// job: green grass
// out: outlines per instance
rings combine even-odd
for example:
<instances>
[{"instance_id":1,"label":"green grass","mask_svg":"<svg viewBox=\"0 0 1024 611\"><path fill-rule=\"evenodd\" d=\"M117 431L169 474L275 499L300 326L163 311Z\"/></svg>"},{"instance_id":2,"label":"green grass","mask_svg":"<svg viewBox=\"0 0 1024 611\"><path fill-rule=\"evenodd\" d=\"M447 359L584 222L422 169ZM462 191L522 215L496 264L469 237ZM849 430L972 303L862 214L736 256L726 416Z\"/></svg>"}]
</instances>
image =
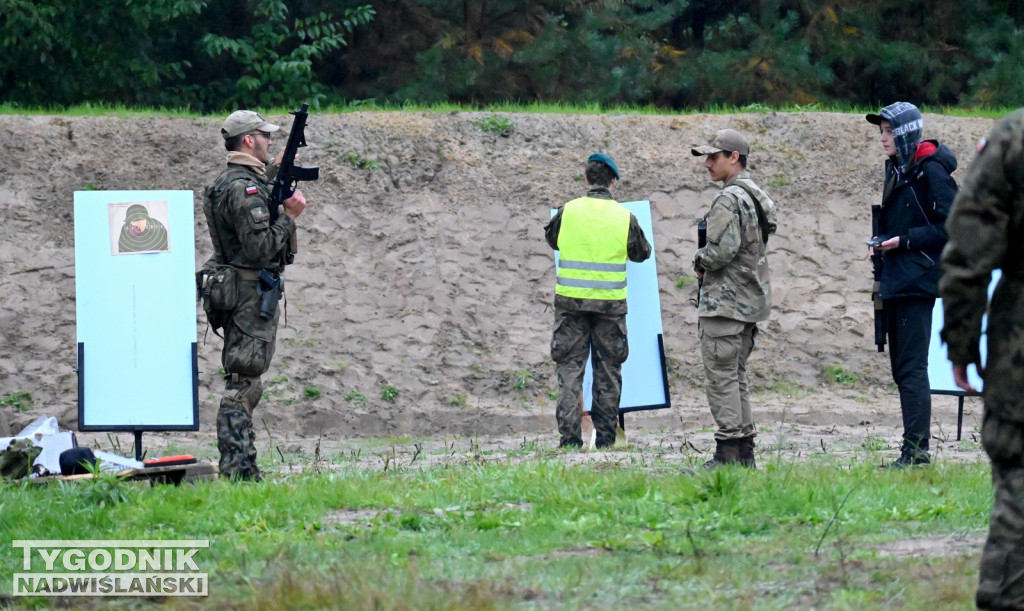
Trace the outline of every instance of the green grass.
<instances>
[{"instance_id":1,"label":"green grass","mask_svg":"<svg viewBox=\"0 0 1024 611\"><path fill-rule=\"evenodd\" d=\"M351 403L354 402L362 404L366 404L368 400L364 394L358 391L353 390L349 392L345 395L345 400Z\"/></svg>"},{"instance_id":2,"label":"green grass","mask_svg":"<svg viewBox=\"0 0 1024 611\"><path fill-rule=\"evenodd\" d=\"M26 391L17 391L4 394L0 399L0 407L5 406L13 406L19 411L26 411L32 408L33 402L33 398L31 393Z\"/></svg>"},{"instance_id":3,"label":"green grass","mask_svg":"<svg viewBox=\"0 0 1024 611\"><path fill-rule=\"evenodd\" d=\"M844 387L849 387L857 385L860 380L856 374L848 372L839 364L828 365L823 368L823 374L826 382Z\"/></svg>"},{"instance_id":4,"label":"green grass","mask_svg":"<svg viewBox=\"0 0 1024 611\"><path fill-rule=\"evenodd\" d=\"M525 369L519 369L509 374L510 379L510 383L513 389L518 392L523 392L530 383L530 381L533 377L532 371Z\"/></svg>"},{"instance_id":5,"label":"green grass","mask_svg":"<svg viewBox=\"0 0 1024 611\"><path fill-rule=\"evenodd\" d=\"M479 128L481 132L489 133L493 135L507 137L515 130L515 123L506 117L495 115L476 121L471 121L471 123Z\"/></svg>"},{"instance_id":6,"label":"green grass","mask_svg":"<svg viewBox=\"0 0 1024 611\"><path fill-rule=\"evenodd\" d=\"M430 466L391 451L386 467L341 456L320 475L274 475L259 485L206 481L186 486L140 486L108 480L47 485L0 484L0 539L209 539L211 546L194 557L210 578L210 607L401 609L609 608L777 609L968 608L973 600L978 550L921 557L888 556L879 550L887 543L984 532L992 495L987 465L949 463L899 472L881 471L867 461L851 465L826 456L793 464L763 457L756 473L734 467L682 477L677 466L656 453L626 453L626 459L573 464L572 456L523 444L519 456L487 461L473 451ZM21 551L0 545L0 563L6 576L21 568ZM128 601L92 599L90 606ZM10 592L11 581L1 580L0 594Z\"/></svg>"},{"instance_id":7,"label":"green grass","mask_svg":"<svg viewBox=\"0 0 1024 611\"><path fill-rule=\"evenodd\" d=\"M678 278L675 283L676 288L683 288L687 286L691 285L697 282L698 278L694 276L683 275Z\"/></svg>"}]
</instances>

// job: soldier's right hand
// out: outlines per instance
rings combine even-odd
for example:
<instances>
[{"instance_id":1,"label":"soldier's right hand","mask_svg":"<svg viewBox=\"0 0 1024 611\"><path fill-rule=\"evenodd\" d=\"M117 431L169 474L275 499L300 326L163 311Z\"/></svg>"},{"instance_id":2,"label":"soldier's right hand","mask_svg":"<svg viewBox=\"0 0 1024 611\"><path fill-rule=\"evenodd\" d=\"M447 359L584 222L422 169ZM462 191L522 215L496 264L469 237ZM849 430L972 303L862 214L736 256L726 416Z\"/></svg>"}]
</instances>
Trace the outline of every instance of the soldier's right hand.
<instances>
[{"instance_id":1,"label":"soldier's right hand","mask_svg":"<svg viewBox=\"0 0 1024 611\"><path fill-rule=\"evenodd\" d=\"M986 409L983 418L981 437L983 447L993 462L999 464L1019 464L1024 454L1024 431L1017 423L1000 418L998 414Z\"/></svg>"},{"instance_id":2,"label":"soldier's right hand","mask_svg":"<svg viewBox=\"0 0 1024 611\"><path fill-rule=\"evenodd\" d=\"M306 205L306 201L301 191L297 189L290 198L284 200L283 205L285 214L289 217L293 219L297 218L302 212Z\"/></svg>"}]
</instances>

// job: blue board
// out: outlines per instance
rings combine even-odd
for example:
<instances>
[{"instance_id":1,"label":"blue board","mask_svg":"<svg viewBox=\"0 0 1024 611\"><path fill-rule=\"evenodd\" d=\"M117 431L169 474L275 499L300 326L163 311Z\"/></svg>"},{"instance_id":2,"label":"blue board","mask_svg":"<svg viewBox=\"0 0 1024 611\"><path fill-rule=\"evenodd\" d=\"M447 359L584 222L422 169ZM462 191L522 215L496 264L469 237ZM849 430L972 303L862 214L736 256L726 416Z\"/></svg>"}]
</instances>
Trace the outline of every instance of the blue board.
<instances>
[{"instance_id":1,"label":"blue board","mask_svg":"<svg viewBox=\"0 0 1024 611\"><path fill-rule=\"evenodd\" d=\"M620 400L620 412L665 408L670 407L670 402L663 344L663 332L656 260L656 249L649 201L622 202L637 219L652 247L652 255L643 263L627 262L627 314L626 319L629 348L629 356L622 366L622 392ZM584 408L589 412L592 402L592 367L588 360L583 385ZM556 271L558 262L558 254L556 250ZM558 211L553 209L552 216Z\"/></svg>"},{"instance_id":2,"label":"blue board","mask_svg":"<svg viewBox=\"0 0 1024 611\"><path fill-rule=\"evenodd\" d=\"M199 426L196 347L195 262L193 195L192 191L87 191L74 193L76 314L79 369L79 427L81 431L141 430L197 430Z\"/></svg>"},{"instance_id":3,"label":"blue board","mask_svg":"<svg viewBox=\"0 0 1024 611\"><path fill-rule=\"evenodd\" d=\"M952 362L948 360L947 347L941 342L940 333L944 324L944 313L942 298L936 300L933 311L932 336L929 346L928 371L931 393L936 394L945 394L962 395L967 393L955 385L952 373ZM979 348L983 367L987 356L987 314L982 318L982 335ZM968 367L968 377L973 387L981 391L983 387L983 381L977 372L975 367L972 365ZM1000 270L994 270L988 288L988 294L990 300L1001 275Z\"/></svg>"}]
</instances>

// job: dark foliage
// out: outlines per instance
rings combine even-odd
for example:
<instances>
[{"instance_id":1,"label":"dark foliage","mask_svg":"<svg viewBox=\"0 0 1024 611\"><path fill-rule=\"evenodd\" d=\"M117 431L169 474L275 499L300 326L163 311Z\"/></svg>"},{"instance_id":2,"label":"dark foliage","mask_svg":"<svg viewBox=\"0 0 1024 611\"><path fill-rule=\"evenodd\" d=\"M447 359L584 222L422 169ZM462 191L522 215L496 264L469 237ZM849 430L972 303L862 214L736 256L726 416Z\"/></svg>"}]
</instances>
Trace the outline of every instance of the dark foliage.
<instances>
[{"instance_id":1,"label":"dark foliage","mask_svg":"<svg viewBox=\"0 0 1024 611\"><path fill-rule=\"evenodd\" d=\"M394 103L459 102L469 104L540 101L654 106L675 109L722 105L841 104L874 106L901 99L927 105L1018 105L1024 96L1024 5L1017 1L980 0L967 6L950 0L844 0L756 0L745 4L718 0L395 0L391 1L303 0L150 0L146 1L0 0L0 102L35 106L63 106L86 102L188 108L217 112L240 107L288 106L304 99L314 105L371 99Z\"/></svg>"}]
</instances>

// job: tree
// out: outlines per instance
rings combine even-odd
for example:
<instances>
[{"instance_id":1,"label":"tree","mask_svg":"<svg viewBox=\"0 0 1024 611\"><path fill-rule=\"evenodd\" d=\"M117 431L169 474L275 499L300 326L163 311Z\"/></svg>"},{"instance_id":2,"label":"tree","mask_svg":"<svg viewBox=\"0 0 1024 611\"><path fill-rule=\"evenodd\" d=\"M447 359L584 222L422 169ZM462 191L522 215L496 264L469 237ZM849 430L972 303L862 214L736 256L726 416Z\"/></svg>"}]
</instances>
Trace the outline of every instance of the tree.
<instances>
[{"instance_id":1,"label":"tree","mask_svg":"<svg viewBox=\"0 0 1024 611\"><path fill-rule=\"evenodd\" d=\"M357 27L371 22L376 11L368 4L346 9L340 18L323 11L304 17L289 19L289 11L284 0L257 0L242 31L236 35L208 33L201 40L202 50L212 59L228 59L217 66L226 76L212 82L214 94L227 106L252 106L269 107L292 104L298 99L309 102L316 109L329 91L326 85L318 81L314 71L315 63L327 57L331 52L347 45L346 36L352 34Z\"/></svg>"},{"instance_id":2,"label":"tree","mask_svg":"<svg viewBox=\"0 0 1024 611\"><path fill-rule=\"evenodd\" d=\"M96 2L85 0L0 0L0 99L15 103L45 106L95 102L177 106L177 100L171 87L184 81L190 63L181 50L182 43L187 46L186 22L192 16L198 15L206 5L206 0L161 0L113 2Z\"/></svg>"}]
</instances>

